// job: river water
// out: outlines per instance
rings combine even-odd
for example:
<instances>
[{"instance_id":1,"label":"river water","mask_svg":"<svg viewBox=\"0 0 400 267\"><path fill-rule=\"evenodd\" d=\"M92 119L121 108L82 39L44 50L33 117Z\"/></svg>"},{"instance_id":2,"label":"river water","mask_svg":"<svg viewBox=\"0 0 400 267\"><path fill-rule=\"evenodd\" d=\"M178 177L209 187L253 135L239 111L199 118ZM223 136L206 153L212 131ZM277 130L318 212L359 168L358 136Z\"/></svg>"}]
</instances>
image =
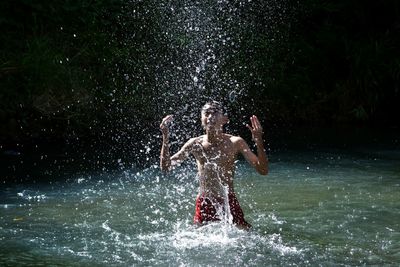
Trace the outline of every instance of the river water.
<instances>
[{"instance_id":1,"label":"river water","mask_svg":"<svg viewBox=\"0 0 400 267\"><path fill-rule=\"evenodd\" d=\"M400 149L376 148L297 150L277 151L271 154L270 174L266 176L257 175L245 162L239 161L236 173L235 188L246 218L254 226L250 232L239 230L229 224L219 223L197 228L192 225L197 188L196 173L193 165L184 166L163 177L156 166L142 170L126 169L117 171L71 176L66 182L55 179L53 183L10 185L2 188L0 198L0 266L37 266L41 265L66 266L179 266L221 266L233 265L237 266L358 265L399 265L400 258Z\"/></svg>"}]
</instances>

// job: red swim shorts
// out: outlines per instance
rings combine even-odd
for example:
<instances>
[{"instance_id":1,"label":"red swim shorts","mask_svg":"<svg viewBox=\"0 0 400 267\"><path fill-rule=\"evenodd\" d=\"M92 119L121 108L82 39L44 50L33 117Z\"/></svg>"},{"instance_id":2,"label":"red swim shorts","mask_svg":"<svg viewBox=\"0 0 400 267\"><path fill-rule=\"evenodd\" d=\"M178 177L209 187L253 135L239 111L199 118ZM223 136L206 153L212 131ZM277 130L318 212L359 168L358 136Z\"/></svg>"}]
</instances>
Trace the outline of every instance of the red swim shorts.
<instances>
[{"instance_id":1,"label":"red swim shorts","mask_svg":"<svg viewBox=\"0 0 400 267\"><path fill-rule=\"evenodd\" d=\"M220 214L217 213L217 207L223 204L223 200L217 200L211 199L202 195L199 195L196 200L196 205L195 209L194 222L196 224L202 224L206 222L210 222L221 221ZM228 195L230 211L233 219L232 222L235 225L242 227L247 228L251 227L251 225L245 221L243 212L236 197L234 193L229 193Z\"/></svg>"}]
</instances>

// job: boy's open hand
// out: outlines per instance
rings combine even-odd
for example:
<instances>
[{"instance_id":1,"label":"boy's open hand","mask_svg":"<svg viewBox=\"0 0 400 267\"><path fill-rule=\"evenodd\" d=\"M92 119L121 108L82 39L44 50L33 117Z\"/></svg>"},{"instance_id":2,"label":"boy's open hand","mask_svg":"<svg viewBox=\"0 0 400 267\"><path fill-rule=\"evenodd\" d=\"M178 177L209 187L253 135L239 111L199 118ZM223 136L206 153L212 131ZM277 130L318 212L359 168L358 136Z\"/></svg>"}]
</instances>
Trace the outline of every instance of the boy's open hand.
<instances>
[{"instance_id":1,"label":"boy's open hand","mask_svg":"<svg viewBox=\"0 0 400 267\"><path fill-rule=\"evenodd\" d=\"M254 115L250 117L251 125L250 127L247 123L246 126L248 127L252 134L252 138L255 142L262 141L263 130L261 125L258 119L255 115Z\"/></svg>"},{"instance_id":2,"label":"boy's open hand","mask_svg":"<svg viewBox=\"0 0 400 267\"><path fill-rule=\"evenodd\" d=\"M168 116L164 117L160 125L160 128L163 134L168 134L168 125L172 122L173 118L173 115L166 115Z\"/></svg>"}]
</instances>

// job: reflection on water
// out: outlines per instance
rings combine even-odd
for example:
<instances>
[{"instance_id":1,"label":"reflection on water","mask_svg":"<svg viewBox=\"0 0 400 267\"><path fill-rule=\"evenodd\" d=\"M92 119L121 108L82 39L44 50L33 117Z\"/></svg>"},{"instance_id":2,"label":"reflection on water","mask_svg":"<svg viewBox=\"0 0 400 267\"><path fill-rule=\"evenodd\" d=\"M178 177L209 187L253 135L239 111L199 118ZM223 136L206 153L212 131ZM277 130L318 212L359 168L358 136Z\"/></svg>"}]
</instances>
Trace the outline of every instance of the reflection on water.
<instances>
[{"instance_id":1,"label":"reflection on water","mask_svg":"<svg viewBox=\"0 0 400 267\"><path fill-rule=\"evenodd\" d=\"M391 150L344 152L337 151L311 152L282 152L272 155L271 171L269 176L259 176L242 162L237 169L236 190L247 220L254 226L249 233L227 224L212 224L198 228L192 224L197 187L196 174L192 167L182 168L167 176L161 176L156 167L140 171L129 170L95 176L85 176L71 177L69 182L29 186L17 185L2 189L0 197L0 265L121 265L248 265L252 266L279 265L341 265L383 264L392 265L400 262L400 152Z\"/></svg>"}]
</instances>

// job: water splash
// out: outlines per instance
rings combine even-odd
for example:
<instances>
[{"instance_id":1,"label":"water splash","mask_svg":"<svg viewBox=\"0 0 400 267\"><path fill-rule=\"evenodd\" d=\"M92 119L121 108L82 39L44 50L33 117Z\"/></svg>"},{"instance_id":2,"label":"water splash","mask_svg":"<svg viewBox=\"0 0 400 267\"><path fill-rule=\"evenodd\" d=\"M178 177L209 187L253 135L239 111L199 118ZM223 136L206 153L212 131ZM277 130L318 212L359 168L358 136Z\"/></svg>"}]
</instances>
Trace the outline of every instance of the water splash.
<instances>
[{"instance_id":1,"label":"water splash","mask_svg":"<svg viewBox=\"0 0 400 267\"><path fill-rule=\"evenodd\" d=\"M18 192L17 195L17 196L22 198L23 199L30 201L35 201L39 202L47 199L48 197L44 194L39 194L41 193L37 191L27 190L23 190L22 192Z\"/></svg>"},{"instance_id":2,"label":"water splash","mask_svg":"<svg viewBox=\"0 0 400 267\"><path fill-rule=\"evenodd\" d=\"M359 160L354 164L355 158L341 155L340 160L335 153L316 155L315 151L299 154L295 152L280 154L279 158L288 160L271 163L274 170L268 180L251 172L244 164L238 164L237 181L245 208L253 206L245 212L253 226L253 230L243 231L230 224L213 223L200 227L195 227L192 222L197 186L195 166L184 166L167 176L161 176L155 166L142 171L134 169L96 175L71 177L69 182L52 187L28 188L7 188L2 191L0 226L1 253L0 264L7 265L13 263L37 265L41 263L48 265L127 265L216 265L222 262L227 265L259 266L266 265L308 265L312 263L324 265L394 265L398 260L399 229L397 207L398 199L398 159L382 160ZM46 201L30 201L17 195L25 190L24 196L46 195ZM305 166L311 166L317 172L310 172ZM84 178L84 182L79 183L77 178ZM12 209L3 206L12 204ZM361 165L369 168L360 169ZM371 241L366 243L365 238Z\"/></svg>"}]
</instances>

